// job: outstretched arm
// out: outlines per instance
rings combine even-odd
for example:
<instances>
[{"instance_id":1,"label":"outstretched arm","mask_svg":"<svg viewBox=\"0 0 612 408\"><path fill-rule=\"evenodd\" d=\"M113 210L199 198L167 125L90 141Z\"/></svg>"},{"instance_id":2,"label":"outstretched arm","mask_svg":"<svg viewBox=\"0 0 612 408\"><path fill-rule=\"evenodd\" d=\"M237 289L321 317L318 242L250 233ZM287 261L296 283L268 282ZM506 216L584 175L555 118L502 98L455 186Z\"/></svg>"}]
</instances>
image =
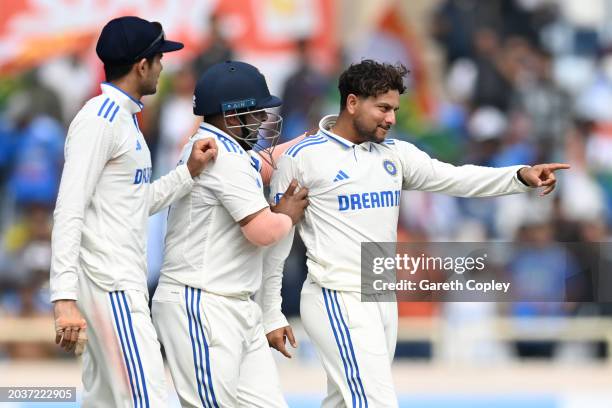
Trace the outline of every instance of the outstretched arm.
<instances>
[{"instance_id":1,"label":"outstretched arm","mask_svg":"<svg viewBox=\"0 0 612 408\"><path fill-rule=\"evenodd\" d=\"M526 192L531 188L544 186L548 188L541 194L547 194L554 189L555 182L554 171L569 168L567 164L544 164L531 167L524 165L496 168L471 165L456 166L436 160L409 143L403 142L395 142L403 165L403 188L407 190L417 190L435 192L441 192L460 197L489 197Z\"/></svg>"}]
</instances>

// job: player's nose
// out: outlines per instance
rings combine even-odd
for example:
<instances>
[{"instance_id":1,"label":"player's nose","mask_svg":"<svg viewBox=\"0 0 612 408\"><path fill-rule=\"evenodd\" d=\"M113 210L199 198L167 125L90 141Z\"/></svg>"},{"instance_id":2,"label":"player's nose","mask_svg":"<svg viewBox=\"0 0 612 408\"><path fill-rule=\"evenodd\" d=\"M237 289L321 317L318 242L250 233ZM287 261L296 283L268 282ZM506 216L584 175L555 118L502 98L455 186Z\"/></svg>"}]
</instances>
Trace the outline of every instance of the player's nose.
<instances>
[{"instance_id":1,"label":"player's nose","mask_svg":"<svg viewBox=\"0 0 612 408\"><path fill-rule=\"evenodd\" d=\"M391 110L393 111L388 112L386 116L385 117L385 123L390 126L391 126L395 125L396 121L396 118L395 111Z\"/></svg>"}]
</instances>

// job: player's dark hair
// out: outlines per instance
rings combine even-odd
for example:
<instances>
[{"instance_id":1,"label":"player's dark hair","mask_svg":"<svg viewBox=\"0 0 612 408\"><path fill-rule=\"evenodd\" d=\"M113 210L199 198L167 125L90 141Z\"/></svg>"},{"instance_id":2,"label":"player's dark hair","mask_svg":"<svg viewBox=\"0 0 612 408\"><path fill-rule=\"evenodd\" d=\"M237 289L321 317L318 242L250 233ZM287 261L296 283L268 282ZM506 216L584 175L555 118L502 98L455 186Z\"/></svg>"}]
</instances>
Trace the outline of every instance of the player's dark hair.
<instances>
[{"instance_id":1,"label":"player's dark hair","mask_svg":"<svg viewBox=\"0 0 612 408\"><path fill-rule=\"evenodd\" d=\"M341 110L345 109L348 95L353 94L357 96L366 98L371 96L375 97L391 90L396 90L401 94L405 92L406 88L403 80L409 71L405 66L399 63L395 64L381 63L366 58L359 63L350 65L340 76L338 86L341 98L340 105Z\"/></svg>"},{"instance_id":2,"label":"player's dark hair","mask_svg":"<svg viewBox=\"0 0 612 408\"><path fill-rule=\"evenodd\" d=\"M126 65L124 64L120 65L116 65L104 64L104 69L105 77L107 82L115 81L120 79L127 75L131 70L134 64L130 64ZM150 57L146 58L148 64L152 66L155 56Z\"/></svg>"},{"instance_id":3,"label":"player's dark hair","mask_svg":"<svg viewBox=\"0 0 612 408\"><path fill-rule=\"evenodd\" d=\"M128 74L132 68L133 64L129 65L112 65L104 64L104 71L107 83L113 81L120 79Z\"/></svg>"}]
</instances>

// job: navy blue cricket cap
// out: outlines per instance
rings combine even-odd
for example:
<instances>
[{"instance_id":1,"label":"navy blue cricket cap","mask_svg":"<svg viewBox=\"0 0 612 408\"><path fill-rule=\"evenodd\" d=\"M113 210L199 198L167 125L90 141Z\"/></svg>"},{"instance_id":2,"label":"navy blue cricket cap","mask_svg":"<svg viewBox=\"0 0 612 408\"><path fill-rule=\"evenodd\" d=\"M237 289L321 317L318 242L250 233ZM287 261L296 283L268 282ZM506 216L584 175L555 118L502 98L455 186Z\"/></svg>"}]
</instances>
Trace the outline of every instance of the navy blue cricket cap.
<instances>
[{"instance_id":1,"label":"navy blue cricket cap","mask_svg":"<svg viewBox=\"0 0 612 408\"><path fill-rule=\"evenodd\" d=\"M95 51L104 64L121 65L126 65L136 63L143 58L147 58L157 54L162 53L180 50L184 47L183 43L166 40L164 32L160 23L156 22L152 22L133 16L124 16L113 19L104 26L98 40Z\"/></svg>"},{"instance_id":2,"label":"navy blue cricket cap","mask_svg":"<svg viewBox=\"0 0 612 408\"><path fill-rule=\"evenodd\" d=\"M253 110L277 107L282 104L281 99L270 94L265 78L257 68L250 64L238 61L228 61L214 64L204 72L197 82L194 93L193 110L195 115L209 116L235 110L246 109Z\"/></svg>"}]
</instances>

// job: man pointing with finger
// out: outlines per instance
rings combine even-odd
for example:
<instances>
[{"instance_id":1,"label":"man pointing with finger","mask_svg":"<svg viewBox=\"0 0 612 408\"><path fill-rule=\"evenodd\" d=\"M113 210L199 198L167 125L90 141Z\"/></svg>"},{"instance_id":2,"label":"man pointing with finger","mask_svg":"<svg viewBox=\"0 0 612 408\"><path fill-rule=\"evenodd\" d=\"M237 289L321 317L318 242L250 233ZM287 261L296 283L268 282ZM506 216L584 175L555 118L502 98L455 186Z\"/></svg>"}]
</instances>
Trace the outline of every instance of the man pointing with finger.
<instances>
[{"instance_id":1,"label":"man pointing with finger","mask_svg":"<svg viewBox=\"0 0 612 408\"><path fill-rule=\"evenodd\" d=\"M67 352L72 350L87 331L88 344L83 357L83 406L142 407L166 407L167 391L160 346L150 318L146 280L146 229L148 217L188 193L193 185L193 180L218 153L213 139L203 139L194 144L185 163L153 183L150 152L138 125L137 113L142 110L141 96L155 94L162 65L162 53L183 49L183 44L166 40L161 24L134 17L121 17L111 21L103 28L96 47L97 54L103 62L107 82L101 84L102 94L89 100L71 123L66 140L65 161L54 217L52 240L51 296L56 320L56 340Z\"/></svg>"},{"instance_id":2,"label":"man pointing with finger","mask_svg":"<svg viewBox=\"0 0 612 408\"><path fill-rule=\"evenodd\" d=\"M304 139L287 150L280 160L271 182L271 192L273 196L284 191L292 180L309 189L310 204L298 229L307 251L308 275L301 291L300 310L302 322L316 349L327 375L327 394L321 407L383 407L394 408L398 406L391 374L391 365L396 345L398 316L395 302L361 302L361 242L396 242L401 192L407 190L438 192L464 197L489 197L526 192L532 187L545 187L541 194L547 194L555 188L554 171L570 167L564 164L548 164L494 168L469 165L456 166L438 161L408 142L387 138L387 133L395 122L401 94L405 91L404 80L407 71L404 66L365 60L351 66L341 74L338 84L341 98L339 115L328 115L320 121L318 134ZM277 301L276 310L280 310L280 294L266 296Z\"/></svg>"},{"instance_id":3,"label":"man pointing with finger","mask_svg":"<svg viewBox=\"0 0 612 408\"><path fill-rule=\"evenodd\" d=\"M555 171L569 169L571 165L560 163L551 163L549 164L540 164L529 167L523 167L518 171L517 176L522 182L530 187L538 188L539 187L545 187L540 193L540 197L546 195L553 191L556 185L556 177L554 173Z\"/></svg>"}]
</instances>

